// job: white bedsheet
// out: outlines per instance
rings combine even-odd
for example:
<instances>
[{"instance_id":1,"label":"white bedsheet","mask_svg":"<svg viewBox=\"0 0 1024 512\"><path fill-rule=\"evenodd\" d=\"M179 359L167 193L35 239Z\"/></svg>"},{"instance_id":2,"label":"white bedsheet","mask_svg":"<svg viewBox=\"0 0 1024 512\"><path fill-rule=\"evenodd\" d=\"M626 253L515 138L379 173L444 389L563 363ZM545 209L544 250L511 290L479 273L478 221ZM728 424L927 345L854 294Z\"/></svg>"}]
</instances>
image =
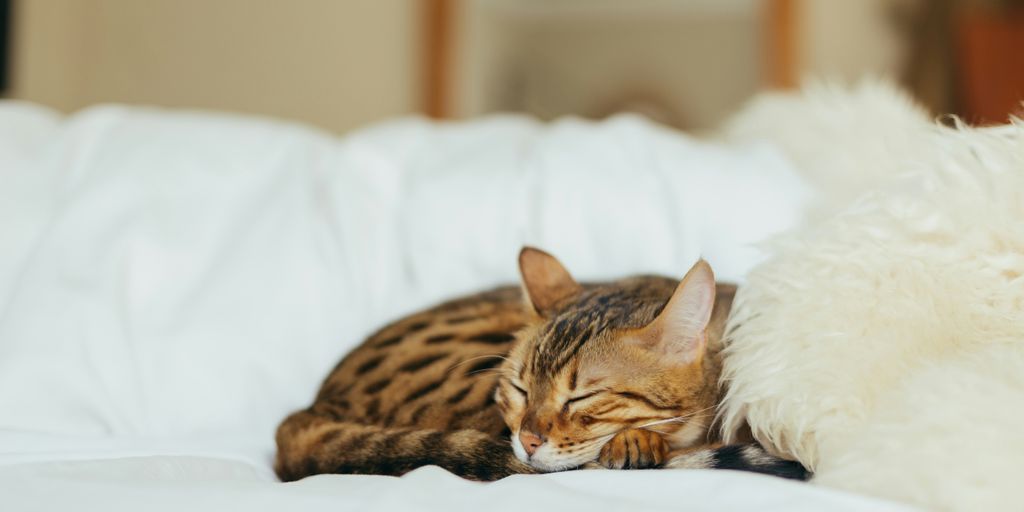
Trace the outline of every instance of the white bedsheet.
<instances>
[{"instance_id":1,"label":"white bedsheet","mask_svg":"<svg viewBox=\"0 0 1024 512\"><path fill-rule=\"evenodd\" d=\"M108 511L261 510L352 510L435 511L470 510L505 511L540 510L589 511L597 510L652 511L706 510L723 511L904 511L909 509L885 502L770 477L727 471L584 471L536 476L519 475L488 484L466 481L435 467L423 467L402 477L322 475L287 484L270 481L260 470L244 463L222 459L164 456L93 461L52 462L0 467L0 488L4 488L3 505L16 504L18 510L79 510L84 508Z\"/></svg>"},{"instance_id":2,"label":"white bedsheet","mask_svg":"<svg viewBox=\"0 0 1024 512\"><path fill-rule=\"evenodd\" d=\"M0 509L102 508L108 509L291 509L325 503L351 508L362 505L427 510L485 506L490 510L551 503L570 510L594 507L731 509L884 509L876 502L779 480L725 472L592 472L515 478L487 486L462 481L431 467L403 478L324 476L293 484L276 483L270 470L273 429L288 411L308 404L319 382L340 355L382 322L445 297L516 279L515 254L525 242L553 251L583 279L641 272L680 275L702 254L724 279L739 280L761 255L751 244L799 222L809 194L782 157L770 147L727 147L696 141L630 116L596 124L569 120L546 126L518 116L439 126L419 119L398 120L339 138L290 124L234 116L118 107L95 108L65 119L31 105L0 102Z\"/></svg>"}]
</instances>

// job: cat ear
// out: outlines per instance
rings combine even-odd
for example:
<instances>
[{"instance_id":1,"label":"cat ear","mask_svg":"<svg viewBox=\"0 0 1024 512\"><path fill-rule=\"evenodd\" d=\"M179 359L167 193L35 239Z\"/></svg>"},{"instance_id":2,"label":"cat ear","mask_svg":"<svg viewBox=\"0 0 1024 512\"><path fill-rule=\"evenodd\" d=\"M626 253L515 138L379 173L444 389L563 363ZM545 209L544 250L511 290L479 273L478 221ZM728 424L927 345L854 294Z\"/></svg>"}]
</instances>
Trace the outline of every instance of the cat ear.
<instances>
[{"instance_id":1,"label":"cat ear","mask_svg":"<svg viewBox=\"0 0 1024 512\"><path fill-rule=\"evenodd\" d=\"M716 289L714 274L709 264L703 260L699 260L690 270L676 288L672 296L657 318L641 330L640 341L647 348L657 351L674 360L686 364L697 362L703 357L706 346L706 332L714 306Z\"/></svg>"},{"instance_id":2,"label":"cat ear","mask_svg":"<svg viewBox=\"0 0 1024 512\"><path fill-rule=\"evenodd\" d=\"M564 267L554 256L535 248L525 246L521 251L519 257L520 272L526 297L533 309L542 316L547 316L553 313L562 302L579 292L581 288Z\"/></svg>"}]
</instances>

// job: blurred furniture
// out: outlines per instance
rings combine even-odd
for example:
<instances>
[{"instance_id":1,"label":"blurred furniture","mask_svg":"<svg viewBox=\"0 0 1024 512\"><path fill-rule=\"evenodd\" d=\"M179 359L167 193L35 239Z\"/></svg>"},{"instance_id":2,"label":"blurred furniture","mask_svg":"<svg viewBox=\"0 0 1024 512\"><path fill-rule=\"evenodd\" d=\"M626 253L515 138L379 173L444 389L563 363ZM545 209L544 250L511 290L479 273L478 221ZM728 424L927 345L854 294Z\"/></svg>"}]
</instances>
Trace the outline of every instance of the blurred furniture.
<instances>
[{"instance_id":1,"label":"blurred furniture","mask_svg":"<svg viewBox=\"0 0 1024 512\"><path fill-rule=\"evenodd\" d=\"M1024 0L930 0L918 3L904 13L912 48L904 74L904 83L914 94L916 98L937 114L952 113L971 124L1003 124L1014 112L1019 116L1024 95Z\"/></svg>"},{"instance_id":2,"label":"blurred furniture","mask_svg":"<svg viewBox=\"0 0 1024 512\"><path fill-rule=\"evenodd\" d=\"M1021 103L1024 98L1024 6L1011 9L975 9L964 12L956 17L956 62L961 70L958 77L963 114L969 122L981 124L1006 123L1008 115L1015 113L1019 116L1021 112Z\"/></svg>"},{"instance_id":3,"label":"blurred furniture","mask_svg":"<svg viewBox=\"0 0 1024 512\"><path fill-rule=\"evenodd\" d=\"M687 129L710 127L762 87L794 87L797 81L797 28L799 0L640 0L629 3L605 0L428 0L423 13L423 111L435 118L469 117L495 111L524 111L546 120L570 114L598 118L624 111L637 112L664 123Z\"/></svg>"},{"instance_id":4,"label":"blurred furniture","mask_svg":"<svg viewBox=\"0 0 1024 512\"><path fill-rule=\"evenodd\" d=\"M794 88L797 84L798 75L797 66L797 30L798 0L767 0L767 6L764 14L767 27L767 35L765 59L767 63L766 76L767 85L777 88Z\"/></svg>"}]
</instances>

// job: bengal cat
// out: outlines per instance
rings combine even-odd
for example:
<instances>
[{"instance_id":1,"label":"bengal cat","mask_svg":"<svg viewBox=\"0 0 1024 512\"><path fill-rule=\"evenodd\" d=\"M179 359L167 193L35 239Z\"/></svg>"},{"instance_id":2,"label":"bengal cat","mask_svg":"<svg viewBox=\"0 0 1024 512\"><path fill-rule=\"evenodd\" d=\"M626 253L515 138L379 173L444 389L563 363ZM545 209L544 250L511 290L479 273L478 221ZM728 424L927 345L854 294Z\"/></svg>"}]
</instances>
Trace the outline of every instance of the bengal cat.
<instances>
[{"instance_id":1,"label":"bengal cat","mask_svg":"<svg viewBox=\"0 0 1024 512\"><path fill-rule=\"evenodd\" d=\"M596 284L578 284L554 257L538 249L524 248L519 259L523 287L506 287L449 302L387 325L346 356L327 377L313 405L290 416L278 427L276 471L285 482L320 473L399 475L430 463L471 480L495 480L512 474L557 471L583 467L630 468L707 468L740 469L798 479L808 476L800 464L773 457L756 444L720 445L712 424L721 391L719 385L721 337L736 287L716 284L709 264L699 261L680 283L663 277L643 276Z\"/></svg>"}]
</instances>

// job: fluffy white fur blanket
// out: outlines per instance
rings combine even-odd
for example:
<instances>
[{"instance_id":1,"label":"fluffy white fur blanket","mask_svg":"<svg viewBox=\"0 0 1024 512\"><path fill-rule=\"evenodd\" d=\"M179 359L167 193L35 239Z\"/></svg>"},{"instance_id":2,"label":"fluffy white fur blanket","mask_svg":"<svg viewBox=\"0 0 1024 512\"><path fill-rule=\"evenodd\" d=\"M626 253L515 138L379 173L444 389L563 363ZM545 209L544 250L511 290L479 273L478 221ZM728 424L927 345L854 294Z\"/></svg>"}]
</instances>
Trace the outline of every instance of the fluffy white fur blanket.
<instances>
[{"instance_id":1,"label":"fluffy white fur blanket","mask_svg":"<svg viewBox=\"0 0 1024 512\"><path fill-rule=\"evenodd\" d=\"M726 430L748 420L757 438L780 452L794 456L817 472L813 482L941 509L960 510L1019 509L1019 485L1024 473L1024 185L1024 123L982 129L936 124L901 94L879 83L866 83L848 92L824 86L812 87L799 96L763 96L731 123L727 136L768 139L780 145L824 194L819 216L807 226L771 243L772 258L754 269L740 293L731 325L725 379L729 389L722 417Z\"/></svg>"}]
</instances>

